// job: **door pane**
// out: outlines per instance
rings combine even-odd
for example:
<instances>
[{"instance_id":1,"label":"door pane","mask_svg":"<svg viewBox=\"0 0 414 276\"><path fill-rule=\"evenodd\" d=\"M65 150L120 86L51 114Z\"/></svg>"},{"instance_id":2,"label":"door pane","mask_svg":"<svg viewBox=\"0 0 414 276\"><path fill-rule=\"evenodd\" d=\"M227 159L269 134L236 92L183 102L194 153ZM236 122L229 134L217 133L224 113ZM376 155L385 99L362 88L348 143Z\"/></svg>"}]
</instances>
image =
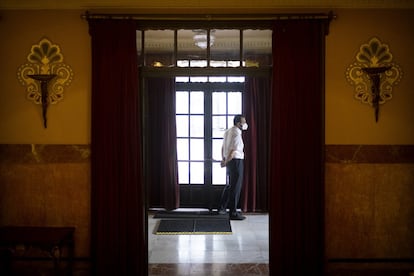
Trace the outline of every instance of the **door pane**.
<instances>
[{"instance_id":1,"label":"door pane","mask_svg":"<svg viewBox=\"0 0 414 276\"><path fill-rule=\"evenodd\" d=\"M189 139L178 138L177 141L177 159L180 160L189 160Z\"/></svg>"},{"instance_id":2,"label":"door pane","mask_svg":"<svg viewBox=\"0 0 414 276\"><path fill-rule=\"evenodd\" d=\"M214 139L212 142L212 150L213 150L212 154L213 160L219 161L222 160L222 139Z\"/></svg>"},{"instance_id":3,"label":"door pane","mask_svg":"<svg viewBox=\"0 0 414 276\"><path fill-rule=\"evenodd\" d=\"M216 161L213 165L212 170L213 170L212 179L212 184L215 185L225 185L226 183L226 170L225 166L223 169L220 165L220 163L216 163Z\"/></svg>"},{"instance_id":4,"label":"door pane","mask_svg":"<svg viewBox=\"0 0 414 276\"><path fill-rule=\"evenodd\" d=\"M190 118L190 137L204 137L204 116L200 115L191 115Z\"/></svg>"},{"instance_id":5,"label":"door pane","mask_svg":"<svg viewBox=\"0 0 414 276\"><path fill-rule=\"evenodd\" d=\"M214 92L212 95L212 114L226 114L226 93L218 92Z\"/></svg>"},{"instance_id":6,"label":"door pane","mask_svg":"<svg viewBox=\"0 0 414 276\"><path fill-rule=\"evenodd\" d=\"M212 134L213 138L223 138L224 132L225 131L227 127L226 122L226 116L214 116L213 114L212 121Z\"/></svg>"},{"instance_id":7,"label":"door pane","mask_svg":"<svg viewBox=\"0 0 414 276\"><path fill-rule=\"evenodd\" d=\"M228 95L228 113L231 114L241 114L242 112L242 97L241 92L229 92Z\"/></svg>"},{"instance_id":8,"label":"door pane","mask_svg":"<svg viewBox=\"0 0 414 276\"><path fill-rule=\"evenodd\" d=\"M242 114L242 96L241 87L238 82L244 82L244 77L219 76L215 77L203 76L193 76L183 79L179 86L180 91L177 91L177 107L182 113L177 112L177 146L179 162L187 161L189 165L181 164L179 170L179 183L182 184L197 185L226 185L226 169L220 167L222 140L225 131L233 125L233 119L235 114ZM208 146L208 152L205 152L205 146ZM189 104L178 103L186 101ZM207 126L212 129L205 129ZM186 86L181 85L187 83Z\"/></svg>"},{"instance_id":9,"label":"door pane","mask_svg":"<svg viewBox=\"0 0 414 276\"><path fill-rule=\"evenodd\" d=\"M227 124L228 128L234 125L233 118L234 120L234 115L232 116L227 116Z\"/></svg>"},{"instance_id":10,"label":"door pane","mask_svg":"<svg viewBox=\"0 0 414 276\"><path fill-rule=\"evenodd\" d=\"M178 173L179 183L182 184L189 184L189 163L187 162L178 162Z\"/></svg>"},{"instance_id":11,"label":"door pane","mask_svg":"<svg viewBox=\"0 0 414 276\"><path fill-rule=\"evenodd\" d=\"M190 181L191 184L204 184L204 163L202 162L191 162L190 164L191 168Z\"/></svg>"},{"instance_id":12,"label":"door pane","mask_svg":"<svg viewBox=\"0 0 414 276\"><path fill-rule=\"evenodd\" d=\"M190 160L198 160L203 161L204 159L204 140L202 139L190 139Z\"/></svg>"},{"instance_id":13,"label":"door pane","mask_svg":"<svg viewBox=\"0 0 414 276\"><path fill-rule=\"evenodd\" d=\"M188 137L189 135L189 116L187 115L177 115L176 118L176 128L177 134L176 132L177 137Z\"/></svg>"},{"instance_id":14,"label":"door pane","mask_svg":"<svg viewBox=\"0 0 414 276\"><path fill-rule=\"evenodd\" d=\"M185 113L185 114L189 113L188 98L188 92L186 91L177 91L176 94L176 113Z\"/></svg>"},{"instance_id":15,"label":"door pane","mask_svg":"<svg viewBox=\"0 0 414 276\"><path fill-rule=\"evenodd\" d=\"M194 92L196 91L192 91L191 93L190 91L190 113L193 114L203 114L204 112L204 92L200 91Z\"/></svg>"}]
</instances>

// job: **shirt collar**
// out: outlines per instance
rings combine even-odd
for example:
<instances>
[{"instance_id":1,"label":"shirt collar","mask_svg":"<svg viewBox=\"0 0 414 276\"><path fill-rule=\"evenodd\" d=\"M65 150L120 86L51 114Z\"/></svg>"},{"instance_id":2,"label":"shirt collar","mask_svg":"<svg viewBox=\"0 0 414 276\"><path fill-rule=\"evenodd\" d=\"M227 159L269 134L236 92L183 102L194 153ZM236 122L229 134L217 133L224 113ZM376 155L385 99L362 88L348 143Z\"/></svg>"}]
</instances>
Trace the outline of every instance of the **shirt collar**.
<instances>
[{"instance_id":1,"label":"shirt collar","mask_svg":"<svg viewBox=\"0 0 414 276\"><path fill-rule=\"evenodd\" d=\"M241 128L239 128L235 125L233 125L233 129L234 127L238 133L241 134L242 132L243 131L239 129Z\"/></svg>"}]
</instances>

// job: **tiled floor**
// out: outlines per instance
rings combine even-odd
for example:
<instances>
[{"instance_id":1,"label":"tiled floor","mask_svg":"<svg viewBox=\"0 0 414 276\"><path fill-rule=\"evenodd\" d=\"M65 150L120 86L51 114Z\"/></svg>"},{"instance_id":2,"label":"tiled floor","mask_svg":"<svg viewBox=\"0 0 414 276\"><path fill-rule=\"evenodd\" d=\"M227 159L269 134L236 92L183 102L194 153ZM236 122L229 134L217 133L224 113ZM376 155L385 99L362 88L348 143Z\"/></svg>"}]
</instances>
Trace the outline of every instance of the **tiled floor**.
<instances>
[{"instance_id":1,"label":"tiled floor","mask_svg":"<svg viewBox=\"0 0 414 276\"><path fill-rule=\"evenodd\" d=\"M268 275L269 249L268 214L246 214L246 219L242 221L231 221L232 234L218 235L158 235L154 234L160 219L153 219L153 213L148 215L149 233L149 243L148 247L149 259L149 275Z\"/></svg>"}]
</instances>

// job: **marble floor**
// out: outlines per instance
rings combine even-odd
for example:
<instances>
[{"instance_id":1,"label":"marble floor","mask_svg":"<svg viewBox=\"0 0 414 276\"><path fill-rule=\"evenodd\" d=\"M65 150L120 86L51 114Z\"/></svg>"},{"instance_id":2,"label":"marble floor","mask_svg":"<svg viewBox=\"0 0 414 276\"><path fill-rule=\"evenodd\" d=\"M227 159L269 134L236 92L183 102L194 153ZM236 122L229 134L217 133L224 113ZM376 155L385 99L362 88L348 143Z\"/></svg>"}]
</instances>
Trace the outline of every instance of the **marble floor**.
<instances>
[{"instance_id":1,"label":"marble floor","mask_svg":"<svg viewBox=\"0 0 414 276\"><path fill-rule=\"evenodd\" d=\"M269 247L268 214L245 214L246 219L242 221L231 221L232 234L216 235L158 235L154 234L160 219L153 218L153 213L149 213L148 217L149 235L148 239L149 271L149 275L264 275L268 275Z\"/></svg>"}]
</instances>

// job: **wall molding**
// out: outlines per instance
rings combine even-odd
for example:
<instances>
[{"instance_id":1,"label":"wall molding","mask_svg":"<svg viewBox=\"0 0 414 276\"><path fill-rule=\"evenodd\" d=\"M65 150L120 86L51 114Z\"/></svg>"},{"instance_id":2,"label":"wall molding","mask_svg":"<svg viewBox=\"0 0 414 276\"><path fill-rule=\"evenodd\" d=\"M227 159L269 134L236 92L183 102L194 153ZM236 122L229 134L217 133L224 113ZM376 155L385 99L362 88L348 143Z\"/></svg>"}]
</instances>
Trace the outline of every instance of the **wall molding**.
<instances>
[{"instance_id":1,"label":"wall molding","mask_svg":"<svg viewBox=\"0 0 414 276\"><path fill-rule=\"evenodd\" d=\"M64 145L32 144L0 144L0 163L25 163L23 164L31 163L35 164L44 163L82 163L90 161L90 145Z\"/></svg>"},{"instance_id":2,"label":"wall molding","mask_svg":"<svg viewBox=\"0 0 414 276\"><path fill-rule=\"evenodd\" d=\"M64 144L0 144L0 163L77 163L90 162L90 145ZM325 145L325 163L338 163L342 164L363 163L414 163L414 145L334 145Z\"/></svg>"},{"instance_id":3,"label":"wall molding","mask_svg":"<svg viewBox=\"0 0 414 276\"><path fill-rule=\"evenodd\" d=\"M414 163L414 145L325 145L325 163L340 163L344 164L361 163Z\"/></svg>"}]
</instances>

